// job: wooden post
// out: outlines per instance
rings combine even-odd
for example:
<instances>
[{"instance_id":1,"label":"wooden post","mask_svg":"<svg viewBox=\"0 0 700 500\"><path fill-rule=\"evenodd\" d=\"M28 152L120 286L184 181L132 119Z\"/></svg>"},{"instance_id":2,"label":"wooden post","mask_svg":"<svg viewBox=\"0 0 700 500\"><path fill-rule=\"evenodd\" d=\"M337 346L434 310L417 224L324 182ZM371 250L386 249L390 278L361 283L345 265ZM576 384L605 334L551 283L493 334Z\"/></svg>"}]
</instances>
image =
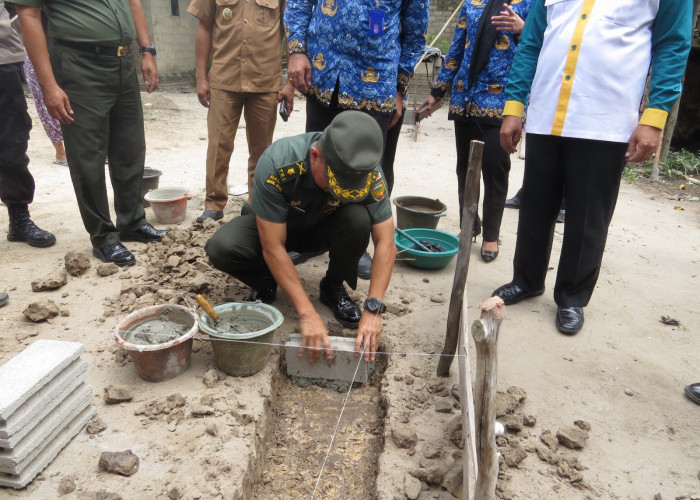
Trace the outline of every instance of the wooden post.
<instances>
[{"instance_id":1,"label":"wooden post","mask_svg":"<svg viewBox=\"0 0 700 500\"><path fill-rule=\"evenodd\" d=\"M471 492L470 485L475 483L478 472L476 445L474 398L472 389L471 374L471 366L467 342L467 299L463 303L459 329L459 336L457 353L458 357L461 415L463 435L463 500L471 500Z\"/></svg>"},{"instance_id":2,"label":"wooden post","mask_svg":"<svg viewBox=\"0 0 700 500\"><path fill-rule=\"evenodd\" d=\"M662 139L658 146L654 160L651 176L651 182L658 182L659 176L659 168L660 164L666 164L670 148L670 145L678 117L680 102L680 96L675 102L668 116Z\"/></svg>"},{"instance_id":3,"label":"wooden post","mask_svg":"<svg viewBox=\"0 0 700 500\"><path fill-rule=\"evenodd\" d=\"M474 219L476 215L479 197L482 157L484 142L472 140L470 144L470 149L465 187L462 221L456 267L448 312L445 343L437 369L437 376L448 377L450 369L457 346L459 333L459 324L471 249Z\"/></svg>"},{"instance_id":4,"label":"wooden post","mask_svg":"<svg viewBox=\"0 0 700 500\"><path fill-rule=\"evenodd\" d=\"M495 494L498 472L498 466L495 431L497 381L497 344L500 325L505 314L505 306L501 297L492 297L480 303L481 319L474 322L472 326L472 335L475 342L477 357L477 367L475 387L476 442L478 461L478 471L475 488L474 500L492 500Z\"/></svg>"}]
</instances>

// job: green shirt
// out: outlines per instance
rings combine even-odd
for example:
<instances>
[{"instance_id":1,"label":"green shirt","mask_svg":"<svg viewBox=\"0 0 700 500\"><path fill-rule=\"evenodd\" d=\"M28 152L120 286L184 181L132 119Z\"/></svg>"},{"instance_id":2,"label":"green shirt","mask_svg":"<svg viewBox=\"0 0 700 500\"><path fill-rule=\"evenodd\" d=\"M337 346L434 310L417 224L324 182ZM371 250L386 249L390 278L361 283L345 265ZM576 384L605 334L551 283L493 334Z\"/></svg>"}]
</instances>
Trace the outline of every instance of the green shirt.
<instances>
[{"instance_id":1,"label":"green shirt","mask_svg":"<svg viewBox=\"0 0 700 500\"><path fill-rule=\"evenodd\" d=\"M136 39L136 34L128 0L13 0L13 3L30 7L42 7L48 17L48 35L52 38L69 41L92 43L100 45L125 45Z\"/></svg>"},{"instance_id":2,"label":"green shirt","mask_svg":"<svg viewBox=\"0 0 700 500\"><path fill-rule=\"evenodd\" d=\"M251 204L253 212L262 219L277 223L286 223L288 231L303 233L311 230L323 219L333 214L342 203L317 186L311 174L310 149L320 138L322 132L312 132L278 140L266 149L260 157L256 166L254 187ZM392 217L392 213L385 181L381 168L377 167L372 174L374 177L369 195L359 203L365 206L373 224L381 223Z\"/></svg>"}]
</instances>

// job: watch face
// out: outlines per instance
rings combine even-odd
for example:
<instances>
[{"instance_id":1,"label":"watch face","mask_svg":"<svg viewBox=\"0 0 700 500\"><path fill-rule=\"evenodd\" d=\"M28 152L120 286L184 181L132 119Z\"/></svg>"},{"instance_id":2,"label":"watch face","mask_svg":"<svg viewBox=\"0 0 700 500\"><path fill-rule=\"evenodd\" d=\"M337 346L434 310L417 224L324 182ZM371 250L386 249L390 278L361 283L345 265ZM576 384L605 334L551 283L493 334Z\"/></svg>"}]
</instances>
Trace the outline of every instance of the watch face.
<instances>
[{"instance_id":1,"label":"watch face","mask_svg":"<svg viewBox=\"0 0 700 500\"><path fill-rule=\"evenodd\" d=\"M379 312L382 308L382 304L380 300L376 298L368 298L365 302L364 306L368 310L373 313L375 313Z\"/></svg>"}]
</instances>

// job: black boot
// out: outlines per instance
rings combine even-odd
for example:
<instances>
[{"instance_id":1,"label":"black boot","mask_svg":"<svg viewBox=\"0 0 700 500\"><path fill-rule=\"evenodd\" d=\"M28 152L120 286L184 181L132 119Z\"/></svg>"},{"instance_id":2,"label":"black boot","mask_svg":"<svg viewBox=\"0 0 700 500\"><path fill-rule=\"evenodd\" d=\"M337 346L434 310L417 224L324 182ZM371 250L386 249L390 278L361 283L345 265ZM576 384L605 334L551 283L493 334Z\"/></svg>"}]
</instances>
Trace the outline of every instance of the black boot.
<instances>
[{"instance_id":1,"label":"black boot","mask_svg":"<svg viewBox=\"0 0 700 500\"><path fill-rule=\"evenodd\" d=\"M8 241L17 242L25 242L34 247L47 247L55 244L56 240L54 235L37 227L31 219L28 209L28 205L24 204L8 204L8 210L10 221L7 237Z\"/></svg>"}]
</instances>

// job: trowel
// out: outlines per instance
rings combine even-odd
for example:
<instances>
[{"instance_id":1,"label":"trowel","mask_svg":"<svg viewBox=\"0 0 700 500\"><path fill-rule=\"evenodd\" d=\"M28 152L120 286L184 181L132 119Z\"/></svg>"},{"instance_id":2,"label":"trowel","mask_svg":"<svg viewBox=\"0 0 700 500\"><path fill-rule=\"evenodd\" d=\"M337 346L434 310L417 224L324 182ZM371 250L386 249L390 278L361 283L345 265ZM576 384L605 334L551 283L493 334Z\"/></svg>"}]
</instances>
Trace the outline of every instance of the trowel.
<instances>
[{"instance_id":1,"label":"trowel","mask_svg":"<svg viewBox=\"0 0 700 500\"><path fill-rule=\"evenodd\" d=\"M214 309L205 297L198 293L195 297L196 302L200 305L205 312L212 319L214 328L218 325L219 319L218 313Z\"/></svg>"}]
</instances>

